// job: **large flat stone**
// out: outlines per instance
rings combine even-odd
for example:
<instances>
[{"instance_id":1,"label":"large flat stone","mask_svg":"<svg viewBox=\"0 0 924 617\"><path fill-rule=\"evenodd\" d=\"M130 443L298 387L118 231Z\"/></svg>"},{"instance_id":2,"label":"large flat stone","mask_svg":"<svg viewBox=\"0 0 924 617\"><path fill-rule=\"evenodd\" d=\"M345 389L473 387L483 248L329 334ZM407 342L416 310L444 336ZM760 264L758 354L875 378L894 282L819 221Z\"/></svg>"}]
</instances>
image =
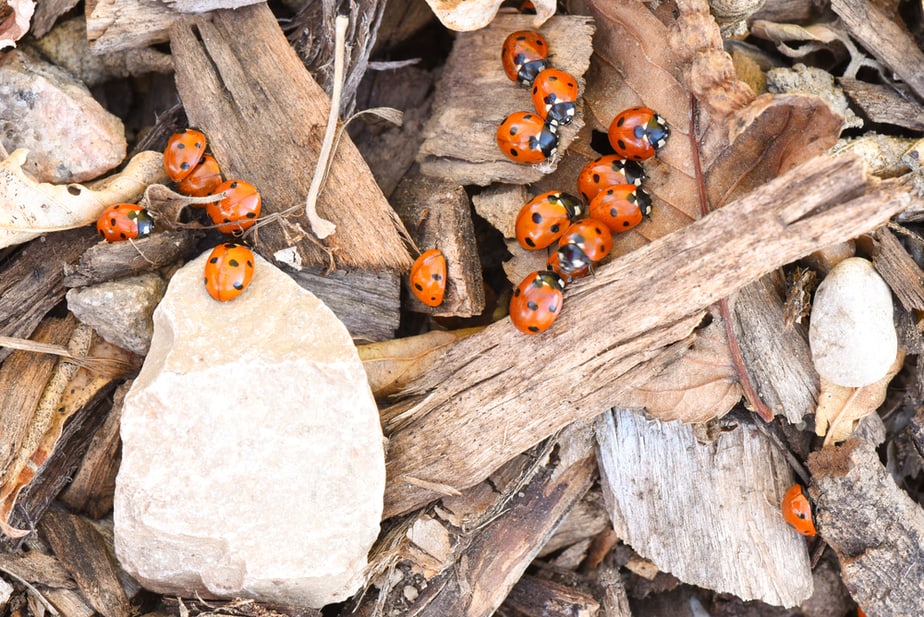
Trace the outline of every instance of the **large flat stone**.
<instances>
[{"instance_id":1,"label":"large flat stone","mask_svg":"<svg viewBox=\"0 0 924 617\"><path fill-rule=\"evenodd\" d=\"M154 317L154 335L146 362L125 399L122 422L123 456L115 493L115 547L121 565L147 588L164 594L220 598L243 597L317 607L350 597L362 583L366 555L379 530L385 478L383 443L377 410L361 363L346 328L323 303L259 256L252 283L242 296L226 304L213 301L203 286L204 254L176 272Z\"/></svg>"}]
</instances>

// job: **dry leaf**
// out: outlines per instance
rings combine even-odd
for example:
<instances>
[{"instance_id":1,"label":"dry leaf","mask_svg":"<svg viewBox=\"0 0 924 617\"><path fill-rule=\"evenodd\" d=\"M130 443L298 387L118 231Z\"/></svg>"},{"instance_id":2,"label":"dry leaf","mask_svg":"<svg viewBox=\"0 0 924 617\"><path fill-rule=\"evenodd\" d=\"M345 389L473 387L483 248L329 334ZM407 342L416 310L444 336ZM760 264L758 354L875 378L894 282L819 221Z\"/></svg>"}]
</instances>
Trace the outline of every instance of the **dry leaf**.
<instances>
[{"instance_id":1,"label":"dry leaf","mask_svg":"<svg viewBox=\"0 0 924 617\"><path fill-rule=\"evenodd\" d=\"M28 150L18 149L0 163L0 248L22 243L49 232L79 227L95 222L99 215L107 206L122 202L135 202L149 184L168 181L163 168L162 153L145 150L133 157L121 172L92 184L84 185L78 184L58 185L37 182L23 172L22 167L28 154Z\"/></svg>"},{"instance_id":2,"label":"dry leaf","mask_svg":"<svg viewBox=\"0 0 924 617\"><path fill-rule=\"evenodd\" d=\"M377 398L387 397L397 392L413 379L425 372L433 362L447 350L451 344L482 329L470 328L453 331L434 331L421 335L358 346L357 349L364 366L373 395Z\"/></svg>"},{"instance_id":3,"label":"dry leaf","mask_svg":"<svg viewBox=\"0 0 924 617\"><path fill-rule=\"evenodd\" d=\"M874 413L885 400L887 388L891 380L902 367L905 354L900 349L895 361L885 376L875 383L858 388L840 386L820 377L821 386L815 418L816 434L825 437L824 446L843 441L850 437L858 421L869 414Z\"/></svg>"},{"instance_id":4,"label":"dry leaf","mask_svg":"<svg viewBox=\"0 0 924 617\"><path fill-rule=\"evenodd\" d=\"M741 396L736 370L729 357L724 326L722 320L716 319L709 325L698 331L694 343L683 357L667 366L665 370L647 383L628 392L614 403L620 407L633 408L644 407L648 414L663 421L681 419L685 422L702 422L723 415L734 406Z\"/></svg>"},{"instance_id":5,"label":"dry leaf","mask_svg":"<svg viewBox=\"0 0 924 617\"><path fill-rule=\"evenodd\" d=\"M504 0L468 0L461 2L457 0L427 0L428 5L444 26L454 31L468 31L480 29L488 25L492 21ZM533 0L536 12L533 28L538 28L556 12L556 0Z\"/></svg>"},{"instance_id":6,"label":"dry leaf","mask_svg":"<svg viewBox=\"0 0 924 617\"><path fill-rule=\"evenodd\" d=\"M6 0L5 3L11 11L0 24L0 50L10 47L15 47L15 42L22 38L28 31L30 26L30 22L35 9L35 3L31 0Z\"/></svg>"}]
</instances>

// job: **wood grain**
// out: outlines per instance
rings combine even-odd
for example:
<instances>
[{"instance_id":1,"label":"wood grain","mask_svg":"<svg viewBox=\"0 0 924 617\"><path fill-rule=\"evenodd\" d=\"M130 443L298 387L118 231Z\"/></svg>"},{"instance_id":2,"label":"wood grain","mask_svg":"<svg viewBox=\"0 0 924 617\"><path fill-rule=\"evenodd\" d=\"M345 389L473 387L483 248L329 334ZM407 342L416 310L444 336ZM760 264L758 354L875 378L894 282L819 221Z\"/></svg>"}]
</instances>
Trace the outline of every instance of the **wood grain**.
<instances>
[{"instance_id":1,"label":"wood grain","mask_svg":"<svg viewBox=\"0 0 924 617\"><path fill-rule=\"evenodd\" d=\"M871 121L903 127L915 131L924 131L924 106L911 99L903 97L892 88L845 77L840 77L837 81L847 95L863 112Z\"/></svg>"},{"instance_id":2,"label":"wood grain","mask_svg":"<svg viewBox=\"0 0 924 617\"><path fill-rule=\"evenodd\" d=\"M269 258L292 246L296 252L284 259L297 267L328 267L332 258L337 267L406 271L412 261L401 239L402 227L349 136L343 136L333 157L330 173L318 200L319 214L337 224L337 231L322 244L312 235L304 213L305 200L318 159L331 102L289 46L272 13L264 3L178 23L171 30L171 47L175 59L177 87L191 124L203 129L226 177L244 179L256 185L263 199L263 216L296 208L295 214L283 224L271 221L252 236L258 252Z\"/></svg>"},{"instance_id":3,"label":"wood grain","mask_svg":"<svg viewBox=\"0 0 924 617\"><path fill-rule=\"evenodd\" d=\"M888 284L906 311L924 310L924 272L902 245L894 234L887 228L881 228L872 237L874 245L873 264L876 270Z\"/></svg>"},{"instance_id":4,"label":"wood grain","mask_svg":"<svg viewBox=\"0 0 924 617\"><path fill-rule=\"evenodd\" d=\"M594 417L609 407L621 389L632 385L625 372L656 354L656 350L688 335L693 323L677 324L677 320L693 314L770 271L824 246L874 229L916 202L907 189L884 183L864 196L865 174L860 159L819 157L694 223L599 268L595 277L568 288L560 320L546 333L530 337L517 332L506 319L455 345L409 392L426 395L403 414L405 427L390 436L385 515L402 513L433 499L436 494L410 483L404 476L462 488L478 482L499 465L576 419Z\"/></svg>"},{"instance_id":5,"label":"wood grain","mask_svg":"<svg viewBox=\"0 0 924 617\"><path fill-rule=\"evenodd\" d=\"M808 492L816 507L816 523L819 534L837 555L841 565L841 576L854 599L871 615L924 615L924 549L920 540L924 535L924 509L894 482L888 470L883 466L873 445L861 439L851 439L836 447L829 447L811 454L808 461L813 483Z\"/></svg>"},{"instance_id":6,"label":"wood grain","mask_svg":"<svg viewBox=\"0 0 924 617\"><path fill-rule=\"evenodd\" d=\"M519 580L505 600L504 607L512 609L524 617L596 617L601 606L592 595L584 591L549 580L526 574Z\"/></svg>"}]
</instances>

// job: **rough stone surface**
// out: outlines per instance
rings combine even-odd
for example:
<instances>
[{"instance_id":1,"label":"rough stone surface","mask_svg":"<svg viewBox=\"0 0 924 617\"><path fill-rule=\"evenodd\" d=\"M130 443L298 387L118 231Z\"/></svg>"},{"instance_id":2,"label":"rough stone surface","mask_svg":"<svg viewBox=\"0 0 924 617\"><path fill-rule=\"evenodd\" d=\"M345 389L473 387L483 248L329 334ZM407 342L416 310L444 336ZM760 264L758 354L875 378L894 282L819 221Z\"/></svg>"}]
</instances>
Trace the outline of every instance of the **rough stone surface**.
<instances>
[{"instance_id":1,"label":"rough stone surface","mask_svg":"<svg viewBox=\"0 0 924 617\"><path fill-rule=\"evenodd\" d=\"M142 355L147 354L153 334L153 313L165 290L166 284L158 274L147 273L141 275L69 290L66 296L69 310L82 322L90 326L108 342Z\"/></svg>"},{"instance_id":2,"label":"rough stone surface","mask_svg":"<svg viewBox=\"0 0 924 617\"><path fill-rule=\"evenodd\" d=\"M122 121L104 109L92 96L85 86L66 71L17 49L8 52L0 58L0 141L9 152L23 147L30 151L24 170L39 181L59 184L92 180L119 165L126 157L127 144Z\"/></svg>"},{"instance_id":3,"label":"rough stone surface","mask_svg":"<svg viewBox=\"0 0 924 617\"><path fill-rule=\"evenodd\" d=\"M154 336L146 362L125 399L121 429L123 456L115 493L115 549L122 566L148 589L171 595L214 597L247 597L316 608L346 598L361 586L369 549L378 534L383 505L385 474L383 440L377 410L361 362L347 330L325 305L268 262L257 256L252 284L239 298L222 304L211 299L203 286L204 254L176 272L154 316Z\"/></svg>"},{"instance_id":4,"label":"rough stone surface","mask_svg":"<svg viewBox=\"0 0 924 617\"><path fill-rule=\"evenodd\" d=\"M822 377L835 384L847 387L861 387L875 382L884 377L895 360L897 352L897 336L893 321L893 308L891 291L869 261L861 258L849 258L841 262L830 271L816 291L810 318L809 341L816 370Z\"/></svg>"}]
</instances>

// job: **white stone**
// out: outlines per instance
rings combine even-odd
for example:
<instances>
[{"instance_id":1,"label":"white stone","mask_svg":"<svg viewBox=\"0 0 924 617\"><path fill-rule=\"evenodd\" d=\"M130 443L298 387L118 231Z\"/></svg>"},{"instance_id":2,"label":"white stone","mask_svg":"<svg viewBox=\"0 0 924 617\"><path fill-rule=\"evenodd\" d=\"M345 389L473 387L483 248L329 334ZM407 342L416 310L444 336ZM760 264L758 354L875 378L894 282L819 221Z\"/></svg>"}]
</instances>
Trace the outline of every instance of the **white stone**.
<instances>
[{"instance_id":1,"label":"white stone","mask_svg":"<svg viewBox=\"0 0 924 617\"><path fill-rule=\"evenodd\" d=\"M176 272L154 317L154 337L145 364L125 399L121 428L123 448L115 495L115 549L122 566L147 588L164 594L220 598L243 597L315 607L346 599L361 586L368 551L379 532L385 481L383 440L376 406L361 363L347 330L325 305L268 262L257 256L252 284L239 298L222 304L211 299L203 286L204 254Z\"/></svg>"},{"instance_id":2,"label":"white stone","mask_svg":"<svg viewBox=\"0 0 924 617\"><path fill-rule=\"evenodd\" d=\"M818 287L813 303L810 320L809 338L815 368L820 375L832 383L847 387L863 387L883 378L895 360L897 352L897 337L893 321L893 307L890 289L868 260L854 257L842 261L832 269Z\"/></svg>"}]
</instances>

